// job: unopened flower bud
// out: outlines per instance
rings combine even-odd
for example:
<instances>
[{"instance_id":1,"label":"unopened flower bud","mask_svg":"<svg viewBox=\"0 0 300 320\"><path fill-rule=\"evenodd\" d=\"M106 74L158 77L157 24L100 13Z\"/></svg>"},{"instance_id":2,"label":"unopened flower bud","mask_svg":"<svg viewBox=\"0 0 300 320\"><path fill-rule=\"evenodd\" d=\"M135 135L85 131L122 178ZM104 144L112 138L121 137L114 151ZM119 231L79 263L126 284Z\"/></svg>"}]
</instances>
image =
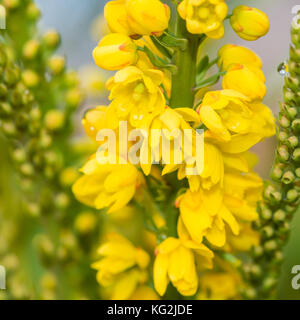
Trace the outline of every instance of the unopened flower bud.
<instances>
[{"instance_id":1,"label":"unopened flower bud","mask_svg":"<svg viewBox=\"0 0 300 320\"><path fill-rule=\"evenodd\" d=\"M56 131L60 129L64 126L65 120L65 115L62 111L58 110L51 110L47 112L45 116L45 125L48 130L52 131Z\"/></svg>"},{"instance_id":2,"label":"unopened flower bud","mask_svg":"<svg viewBox=\"0 0 300 320\"><path fill-rule=\"evenodd\" d=\"M277 210L274 214L274 221L277 222L281 222L285 220L286 218L286 213L282 210L281 209Z\"/></svg>"},{"instance_id":3,"label":"unopened flower bud","mask_svg":"<svg viewBox=\"0 0 300 320\"><path fill-rule=\"evenodd\" d=\"M101 68L108 70L118 70L125 67L130 65L135 64L138 58L137 51L137 47L135 43L127 36L122 34L117 33L113 33L106 36L99 42L98 46L94 49L93 54L94 59L97 65Z\"/></svg>"},{"instance_id":4,"label":"unopened flower bud","mask_svg":"<svg viewBox=\"0 0 300 320\"><path fill-rule=\"evenodd\" d=\"M40 47L40 43L36 40L29 40L25 45L23 49L23 55L26 59L31 60L35 59L39 51Z\"/></svg>"},{"instance_id":5,"label":"unopened flower bud","mask_svg":"<svg viewBox=\"0 0 300 320\"><path fill-rule=\"evenodd\" d=\"M294 161L299 162L300 162L300 148L298 148L294 150L293 155L294 156L292 156Z\"/></svg>"},{"instance_id":6,"label":"unopened flower bud","mask_svg":"<svg viewBox=\"0 0 300 320\"><path fill-rule=\"evenodd\" d=\"M269 20L266 14L260 10L255 8L249 7L244 5L240 5L235 8L231 17L230 20L231 25L234 31L243 39L250 41L256 40L261 37L265 35L269 30Z\"/></svg>"},{"instance_id":7,"label":"unopened flower bud","mask_svg":"<svg viewBox=\"0 0 300 320\"><path fill-rule=\"evenodd\" d=\"M64 70L65 69L66 61L64 57L58 56L54 56L49 59L48 64L50 70L52 74L57 75L61 74Z\"/></svg>"},{"instance_id":8,"label":"unopened flower bud","mask_svg":"<svg viewBox=\"0 0 300 320\"><path fill-rule=\"evenodd\" d=\"M292 183L295 179L295 176L293 172L292 171L288 171L284 173L281 180L284 184L288 184Z\"/></svg>"},{"instance_id":9,"label":"unopened flower bud","mask_svg":"<svg viewBox=\"0 0 300 320\"><path fill-rule=\"evenodd\" d=\"M169 28L168 27L170 16L170 9L167 5L162 2L158 0L142 0L144 1L136 0L126 0L126 8L128 16L128 21L130 28L135 34L144 35L161 35L165 29Z\"/></svg>"},{"instance_id":10,"label":"unopened flower bud","mask_svg":"<svg viewBox=\"0 0 300 320\"><path fill-rule=\"evenodd\" d=\"M43 37L44 42L48 48L55 49L59 46L60 41L60 37L59 33L55 30L50 30L46 32Z\"/></svg>"}]
</instances>

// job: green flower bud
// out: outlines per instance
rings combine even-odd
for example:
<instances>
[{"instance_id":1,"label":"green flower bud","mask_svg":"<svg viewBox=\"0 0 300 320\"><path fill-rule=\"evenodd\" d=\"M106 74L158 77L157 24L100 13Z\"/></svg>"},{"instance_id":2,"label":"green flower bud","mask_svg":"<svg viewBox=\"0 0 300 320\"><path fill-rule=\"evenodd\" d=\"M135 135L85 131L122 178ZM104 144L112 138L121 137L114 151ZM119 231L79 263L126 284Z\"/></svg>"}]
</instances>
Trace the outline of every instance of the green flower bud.
<instances>
[{"instance_id":1,"label":"green flower bud","mask_svg":"<svg viewBox=\"0 0 300 320\"><path fill-rule=\"evenodd\" d=\"M299 162L300 160L300 148L298 148L294 150L292 157L294 161Z\"/></svg>"},{"instance_id":2,"label":"green flower bud","mask_svg":"<svg viewBox=\"0 0 300 320\"><path fill-rule=\"evenodd\" d=\"M276 251L274 254L275 261L278 263L279 263L283 261L283 253L280 251Z\"/></svg>"},{"instance_id":3,"label":"green flower bud","mask_svg":"<svg viewBox=\"0 0 300 320\"><path fill-rule=\"evenodd\" d=\"M26 204L26 210L27 214L31 216L32 217L39 217L40 215L40 208L38 204L33 202L31 202Z\"/></svg>"},{"instance_id":4,"label":"green flower bud","mask_svg":"<svg viewBox=\"0 0 300 320\"><path fill-rule=\"evenodd\" d=\"M8 116L12 115L13 111L10 104L6 102L0 102L0 114L3 116Z\"/></svg>"},{"instance_id":5,"label":"green flower bud","mask_svg":"<svg viewBox=\"0 0 300 320\"><path fill-rule=\"evenodd\" d=\"M281 180L284 184L289 184L293 182L294 182L295 178L295 176L293 172L292 171L288 171L284 173Z\"/></svg>"},{"instance_id":6,"label":"green flower bud","mask_svg":"<svg viewBox=\"0 0 300 320\"><path fill-rule=\"evenodd\" d=\"M270 209L266 208L262 210L261 213L261 217L265 220L270 220L272 217L272 211Z\"/></svg>"},{"instance_id":7,"label":"green flower bud","mask_svg":"<svg viewBox=\"0 0 300 320\"><path fill-rule=\"evenodd\" d=\"M59 33L55 30L50 30L46 32L43 37L44 42L48 48L55 49L59 46L60 42L60 37Z\"/></svg>"},{"instance_id":8,"label":"green flower bud","mask_svg":"<svg viewBox=\"0 0 300 320\"><path fill-rule=\"evenodd\" d=\"M290 102L295 100L295 95L292 91L286 90L284 90L284 98L285 102L290 103Z\"/></svg>"},{"instance_id":9,"label":"green flower bud","mask_svg":"<svg viewBox=\"0 0 300 320\"><path fill-rule=\"evenodd\" d=\"M270 226L265 226L262 230L262 234L263 234L265 238L271 238L274 234L274 229Z\"/></svg>"},{"instance_id":10,"label":"green flower bud","mask_svg":"<svg viewBox=\"0 0 300 320\"><path fill-rule=\"evenodd\" d=\"M14 86L19 80L20 76L19 70L15 68L6 68L4 72L4 82L10 87Z\"/></svg>"},{"instance_id":11,"label":"green flower bud","mask_svg":"<svg viewBox=\"0 0 300 320\"><path fill-rule=\"evenodd\" d=\"M3 133L9 137L15 137L17 135L17 131L16 127L14 123L10 121L2 121L1 126Z\"/></svg>"},{"instance_id":12,"label":"green flower bud","mask_svg":"<svg viewBox=\"0 0 300 320\"><path fill-rule=\"evenodd\" d=\"M38 54L40 48L40 44L39 41L35 40L29 40L24 46L23 50L23 54L24 58L28 60L32 60L36 58Z\"/></svg>"},{"instance_id":13,"label":"green flower bud","mask_svg":"<svg viewBox=\"0 0 300 320\"><path fill-rule=\"evenodd\" d=\"M285 84L294 91L298 91L299 83L299 82L298 78L294 77L289 76L291 77L286 77L285 80Z\"/></svg>"},{"instance_id":14,"label":"green flower bud","mask_svg":"<svg viewBox=\"0 0 300 320\"><path fill-rule=\"evenodd\" d=\"M21 163L25 162L27 157L26 154L25 150L22 148L17 148L19 149L15 149L12 153L12 156L13 160L17 162L17 163Z\"/></svg>"},{"instance_id":15,"label":"green flower bud","mask_svg":"<svg viewBox=\"0 0 300 320\"><path fill-rule=\"evenodd\" d=\"M60 56L54 56L49 59L48 64L50 70L53 75L58 75L62 73L64 71L66 63L65 58Z\"/></svg>"},{"instance_id":16,"label":"green flower bud","mask_svg":"<svg viewBox=\"0 0 300 320\"><path fill-rule=\"evenodd\" d=\"M294 48L296 47L291 46L290 49L290 56L291 60L295 61L296 62L300 62L300 49Z\"/></svg>"},{"instance_id":17,"label":"green flower bud","mask_svg":"<svg viewBox=\"0 0 300 320\"><path fill-rule=\"evenodd\" d=\"M263 255L264 251L262 246L254 246L252 250L255 257L261 257Z\"/></svg>"},{"instance_id":18,"label":"green flower bud","mask_svg":"<svg viewBox=\"0 0 300 320\"><path fill-rule=\"evenodd\" d=\"M292 128L293 132L298 133L300 130L300 119L297 119L293 120L292 124Z\"/></svg>"},{"instance_id":19,"label":"green flower bud","mask_svg":"<svg viewBox=\"0 0 300 320\"><path fill-rule=\"evenodd\" d=\"M286 145L281 145L278 149L278 154L281 161L285 162L289 160L289 156L290 156L288 148Z\"/></svg>"},{"instance_id":20,"label":"green flower bud","mask_svg":"<svg viewBox=\"0 0 300 320\"><path fill-rule=\"evenodd\" d=\"M264 247L266 251L272 251L276 249L277 249L278 245L277 247L277 244L275 240L267 240L269 241L265 242Z\"/></svg>"},{"instance_id":21,"label":"green flower bud","mask_svg":"<svg viewBox=\"0 0 300 320\"><path fill-rule=\"evenodd\" d=\"M3 3L6 8L11 9L17 9L15 8L19 7L20 3L20 0L4 0Z\"/></svg>"},{"instance_id":22,"label":"green flower bud","mask_svg":"<svg viewBox=\"0 0 300 320\"><path fill-rule=\"evenodd\" d=\"M4 83L0 83L0 99L3 99L7 97L8 91L8 90Z\"/></svg>"},{"instance_id":23,"label":"green flower bud","mask_svg":"<svg viewBox=\"0 0 300 320\"><path fill-rule=\"evenodd\" d=\"M299 142L298 138L296 136L292 136L288 138L288 143L290 147L294 149L294 148L298 146Z\"/></svg>"},{"instance_id":24,"label":"green flower bud","mask_svg":"<svg viewBox=\"0 0 300 320\"><path fill-rule=\"evenodd\" d=\"M35 3L31 2L33 3L31 3L27 6L26 13L27 17L32 20L36 20L40 18L41 14L40 10L39 9L35 4Z\"/></svg>"},{"instance_id":25,"label":"green flower bud","mask_svg":"<svg viewBox=\"0 0 300 320\"><path fill-rule=\"evenodd\" d=\"M297 177L300 178L300 168L297 168L295 171Z\"/></svg>"},{"instance_id":26,"label":"green flower bud","mask_svg":"<svg viewBox=\"0 0 300 320\"><path fill-rule=\"evenodd\" d=\"M264 196L266 199L266 200L270 201L271 204L277 204L282 200L282 196L280 192L279 192L272 186L268 186L264 191Z\"/></svg>"},{"instance_id":27,"label":"green flower bud","mask_svg":"<svg viewBox=\"0 0 300 320\"><path fill-rule=\"evenodd\" d=\"M273 179L278 181L279 180L280 180L283 174L283 171L280 165L276 165L272 170L272 177Z\"/></svg>"},{"instance_id":28,"label":"green flower bud","mask_svg":"<svg viewBox=\"0 0 300 320\"><path fill-rule=\"evenodd\" d=\"M57 195L55 199L55 202L58 208L63 209L67 208L70 203L70 199L68 195L64 193L61 193Z\"/></svg>"},{"instance_id":29,"label":"green flower bud","mask_svg":"<svg viewBox=\"0 0 300 320\"><path fill-rule=\"evenodd\" d=\"M277 210L274 214L274 221L277 222L281 222L285 220L286 218L286 213L282 210L281 209Z\"/></svg>"},{"instance_id":30,"label":"green flower bud","mask_svg":"<svg viewBox=\"0 0 300 320\"><path fill-rule=\"evenodd\" d=\"M287 200L288 202L292 202L296 200L299 196L299 193L294 189L292 189L288 191L287 194Z\"/></svg>"},{"instance_id":31,"label":"green flower bud","mask_svg":"<svg viewBox=\"0 0 300 320\"><path fill-rule=\"evenodd\" d=\"M25 176L33 176L34 172L34 168L33 168L32 164L28 163L23 163L20 167L20 169L19 167L21 173Z\"/></svg>"},{"instance_id":32,"label":"green flower bud","mask_svg":"<svg viewBox=\"0 0 300 320\"><path fill-rule=\"evenodd\" d=\"M284 142L287 140L289 136L287 132L283 131L280 131L278 135L278 140L283 143Z\"/></svg>"},{"instance_id":33,"label":"green flower bud","mask_svg":"<svg viewBox=\"0 0 300 320\"><path fill-rule=\"evenodd\" d=\"M281 126L281 127L286 128L288 128L290 125L290 121L287 117L283 116L281 116L279 120L279 122Z\"/></svg>"}]
</instances>

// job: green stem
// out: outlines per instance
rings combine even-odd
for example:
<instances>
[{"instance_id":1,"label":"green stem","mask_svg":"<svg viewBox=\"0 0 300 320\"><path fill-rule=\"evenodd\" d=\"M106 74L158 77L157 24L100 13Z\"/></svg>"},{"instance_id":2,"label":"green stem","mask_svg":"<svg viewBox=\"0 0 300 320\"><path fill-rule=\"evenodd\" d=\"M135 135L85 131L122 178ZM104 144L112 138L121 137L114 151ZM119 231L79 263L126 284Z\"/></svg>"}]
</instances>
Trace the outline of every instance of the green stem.
<instances>
[{"instance_id":1,"label":"green stem","mask_svg":"<svg viewBox=\"0 0 300 320\"><path fill-rule=\"evenodd\" d=\"M177 19L175 29L175 33L177 37L182 38L186 38L188 41L187 49L183 51L178 50L174 58L173 63L178 67L178 71L172 78L172 90L170 102L170 106L173 108L185 107L192 108L194 103L194 96L195 94L192 89L194 88L196 79L196 75L197 53L201 38L197 36L192 35L187 32L184 20L177 15Z\"/></svg>"}]
</instances>

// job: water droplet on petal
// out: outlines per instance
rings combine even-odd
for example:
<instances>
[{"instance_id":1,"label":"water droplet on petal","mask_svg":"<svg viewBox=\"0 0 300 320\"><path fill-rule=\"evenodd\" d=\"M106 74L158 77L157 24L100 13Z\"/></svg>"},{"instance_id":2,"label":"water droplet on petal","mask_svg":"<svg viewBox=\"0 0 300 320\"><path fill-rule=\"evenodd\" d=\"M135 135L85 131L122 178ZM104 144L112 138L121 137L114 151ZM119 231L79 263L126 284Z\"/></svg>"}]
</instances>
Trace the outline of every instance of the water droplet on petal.
<instances>
[{"instance_id":1,"label":"water droplet on petal","mask_svg":"<svg viewBox=\"0 0 300 320\"><path fill-rule=\"evenodd\" d=\"M282 62L278 67L277 71L278 71L281 76L288 76L289 74L288 70L288 66L287 62Z\"/></svg>"}]
</instances>

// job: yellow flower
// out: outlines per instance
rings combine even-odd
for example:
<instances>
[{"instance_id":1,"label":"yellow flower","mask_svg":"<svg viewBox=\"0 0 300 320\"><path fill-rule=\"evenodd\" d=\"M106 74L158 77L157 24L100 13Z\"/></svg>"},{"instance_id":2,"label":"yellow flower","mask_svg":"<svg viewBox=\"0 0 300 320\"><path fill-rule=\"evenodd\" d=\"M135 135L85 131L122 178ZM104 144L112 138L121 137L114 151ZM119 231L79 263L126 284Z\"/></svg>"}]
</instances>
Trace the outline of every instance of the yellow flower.
<instances>
[{"instance_id":1,"label":"yellow flower","mask_svg":"<svg viewBox=\"0 0 300 320\"><path fill-rule=\"evenodd\" d=\"M228 69L232 64L240 64L248 66L252 66L258 68L262 68L262 62L258 55L256 54L251 50L245 47L232 44L227 44L222 47L221 48L218 53L218 65L220 68L221 66L223 71Z\"/></svg>"},{"instance_id":2,"label":"yellow flower","mask_svg":"<svg viewBox=\"0 0 300 320\"><path fill-rule=\"evenodd\" d=\"M161 35L166 28L167 30L170 17L170 10L167 5L158 0L116 0L114 1L110 1L105 5L104 14L111 32L119 32L134 37L137 35Z\"/></svg>"},{"instance_id":3,"label":"yellow flower","mask_svg":"<svg viewBox=\"0 0 300 320\"><path fill-rule=\"evenodd\" d=\"M111 295L111 299L127 299L132 295L139 284L144 283L147 278L146 268L148 267L150 260L149 256L143 249L134 247L131 242L119 234L113 233L108 235L108 241L103 244L98 250L98 252L102 257L100 260L92 264L92 268L97 269L97 280L100 285L106 287L111 287L112 290Z\"/></svg>"},{"instance_id":4,"label":"yellow flower","mask_svg":"<svg viewBox=\"0 0 300 320\"><path fill-rule=\"evenodd\" d=\"M143 35L155 35L157 36L162 34L164 30L168 28L168 25L170 17L170 8L165 4L158 0L126 0L126 8L128 16L128 22L130 27L136 34Z\"/></svg>"},{"instance_id":5,"label":"yellow flower","mask_svg":"<svg viewBox=\"0 0 300 320\"><path fill-rule=\"evenodd\" d=\"M150 174L152 162L161 162L167 165L163 171L163 175L176 170L179 168L178 162L185 161L184 144L182 141L184 137L184 130L186 129L191 130L192 135L196 135L196 131L192 128L188 122L194 122L199 124L199 116L194 110L187 108L180 108L172 109L166 106L163 111L153 119L145 129L148 139L145 139L141 148L141 167L146 175ZM177 148L182 143L183 148ZM164 147L163 143L167 143L167 147ZM187 139L186 139L187 143L192 143ZM177 146L175 152L175 144ZM169 151L170 148L170 152L162 152L165 151Z\"/></svg>"},{"instance_id":6,"label":"yellow flower","mask_svg":"<svg viewBox=\"0 0 300 320\"><path fill-rule=\"evenodd\" d=\"M165 294L169 281L171 281L173 285L182 296L191 296L196 293L198 286L198 277L196 267L196 260L198 255L202 259L205 267L211 268L212 264L213 252L202 244L197 244L190 240L187 240L184 235L182 238L177 238L169 237L160 244L155 251L156 255L153 272L154 272L154 287L161 297Z\"/></svg>"},{"instance_id":7,"label":"yellow flower","mask_svg":"<svg viewBox=\"0 0 300 320\"><path fill-rule=\"evenodd\" d=\"M258 232L252 229L251 224L249 223L240 223L241 230L240 235L236 236L230 233L228 233L228 241L226 246L225 249L231 252L249 252L251 248L259 245L260 241L260 237Z\"/></svg>"},{"instance_id":8,"label":"yellow flower","mask_svg":"<svg viewBox=\"0 0 300 320\"><path fill-rule=\"evenodd\" d=\"M197 299L202 300L222 300L237 299L238 297L239 288L241 281L240 276L236 273L231 273L225 272L217 273L209 273L205 274L200 278L199 283L200 290L198 296L197 294Z\"/></svg>"},{"instance_id":9,"label":"yellow flower","mask_svg":"<svg viewBox=\"0 0 300 320\"><path fill-rule=\"evenodd\" d=\"M78 200L85 204L99 209L108 208L108 213L114 212L122 208L128 204L130 200L134 197L136 190L142 183L142 178L136 167L131 164L99 164L95 156L88 161L80 171L85 174L77 180L73 186L73 192Z\"/></svg>"},{"instance_id":10,"label":"yellow flower","mask_svg":"<svg viewBox=\"0 0 300 320\"><path fill-rule=\"evenodd\" d=\"M108 26L111 31L112 32L121 33L130 36L134 35L134 33L130 28L130 27L128 23L128 19L126 7L126 0L112 0L114 1L110 1L105 5L104 10L104 16L107 22Z\"/></svg>"},{"instance_id":11,"label":"yellow flower","mask_svg":"<svg viewBox=\"0 0 300 320\"><path fill-rule=\"evenodd\" d=\"M107 83L107 87L111 92L109 98L112 102L110 106L114 114L121 120L128 120L133 127L139 128L143 127L151 121L153 117L161 113L165 106L165 99L162 91L160 87L163 79L163 73L158 70L150 69L143 72L135 66L129 66L117 72Z\"/></svg>"},{"instance_id":12,"label":"yellow flower","mask_svg":"<svg viewBox=\"0 0 300 320\"><path fill-rule=\"evenodd\" d=\"M97 222L95 215L93 212L82 212L76 217L75 224L75 228L78 232L82 234L86 234L94 230Z\"/></svg>"},{"instance_id":13,"label":"yellow flower","mask_svg":"<svg viewBox=\"0 0 300 320\"><path fill-rule=\"evenodd\" d=\"M270 109L262 103L252 103L245 95L233 90L223 90L219 91L213 91L206 94L201 104L197 109L201 120L215 138L221 141L230 142L236 134L243 135L250 135L254 134L262 138L274 135L275 131L275 120ZM224 152L229 152L224 148ZM241 152L245 151L248 149L240 151ZM257 140L254 144L258 142Z\"/></svg>"},{"instance_id":14,"label":"yellow flower","mask_svg":"<svg viewBox=\"0 0 300 320\"><path fill-rule=\"evenodd\" d=\"M144 285L142 285L138 287L130 297L129 300L159 300L159 296L157 295L153 289L148 286Z\"/></svg>"},{"instance_id":15,"label":"yellow flower","mask_svg":"<svg viewBox=\"0 0 300 320\"><path fill-rule=\"evenodd\" d=\"M265 79L263 73L259 68L253 67L248 65L248 66L240 64L234 64L229 67L226 74L224 75L222 85L224 89L231 89L237 91L246 96L253 101L261 101L265 97L266 93Z\"/></svg>"},{"instance_id":16,"label":"yellow flower","mask_svg":"<svg viewBox=\"0 0 300 320\"><path fill-rule=\"evenodd\" d=\"M64 126L65 120L65 115L63 111L57 110L50 110L46 113L45 118L45 127L51 131L55 131L60 129Z\"/></svg>"},{"instance_id":17,"label":"yellow flower","mask_svg":"<svg viewBox=\"0 0 300 320\"><path fill-rule=\"evenodd\" d=\"M191 33L196 34L200 34L205 33L209 38L213 38L215 39L223 37L224 33L224 29L223 22L228 12L228 8L224 0L183 0L178 7L178 12L182 19L186 20L187 30Z\"/></svg>"},{"instance_id":18,"label":"yellow flower","mask_svg":"<svg viewBox=\"0 0 300 320\"><path fill-rule=\"evenodd\" d=\"M136 63L138 58L137 51L137 47L133 41L127 36L123 34L119 33L112 33L102 38L98 45L93 52L93 56L96 63L99 67L108 70L118 70L125 67Z\"/></svg>"},{"instance_id":19,"label":"yellow flower","mask_svg":"<svg viewBox=\"0 0 300 320\"><path fill-rule=\"evenodd\" d=\"M178 179L180 180L186 177L188 178L189 184L191 191L198 191L200 187L205 189L209 189L213 186L220 183L221 187L223 185L224 167L224 163L223 156L221 152L218 147L213 144L204 141L204 147L203 154L204 152L203 167L202 171L198 170L196 164L184 165L180 165L178 171ZM185 172L187 168L195 170L199 174L190 175ZM163 171L166 173L168 166L167 164Z\"/></svg>"},{"instance_id":20,"label":"yellow flower","mask_svg":"<svg viewBox=\"0 0 300 320\"><path fill-rule=\"evenodd\" d=\"M222 247L226 244L226 233L225 222L230 228L232 233L237 236L240 232L239 220L246 221L253 221L257 219L256 206L251 196L261 190L263 184L261 179L253 173L243 174L237 171L233 171L230 173L225 173L224 178L224 189L217 185L207 190L201 188L196 192L188 191L177 199L177 203L180 209L180 219L186 228L191 238L197 243L202 243L204 236L213 246Z\"/></svg>"},{"instance_id":21,"label":"yellow flower","mask_svg":"<svg viewBox=\"0 0 300 320\"><path fill-rule=\"evenodd\" d=\"M230 22L233 29L241 38L249 41L253 41L265 35L269 30L269 20L266 14L260 10L256 8L249 7L244 5L240 5L233 10L233 14L230 19Z\"/></svg>"}]
</instances>

